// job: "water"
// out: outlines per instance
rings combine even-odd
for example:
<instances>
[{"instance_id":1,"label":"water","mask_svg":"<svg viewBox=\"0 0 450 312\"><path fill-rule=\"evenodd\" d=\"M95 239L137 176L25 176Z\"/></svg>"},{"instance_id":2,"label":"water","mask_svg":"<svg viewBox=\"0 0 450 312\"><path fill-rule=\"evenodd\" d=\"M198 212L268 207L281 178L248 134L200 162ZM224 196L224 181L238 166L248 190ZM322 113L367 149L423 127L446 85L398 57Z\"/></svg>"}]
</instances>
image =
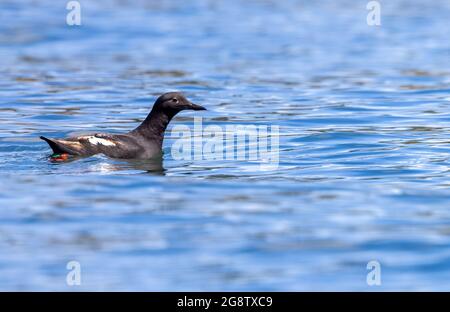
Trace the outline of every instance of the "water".
<instances>
[{"instance_id":1,"label":"water","mask_svg":"<svg viewBox=\"0 0 450 312\"><path fill-rule=\"evenodd\" d=\"M82 26L66 26L66 1L6 1L0 3L0 290L450 290L450 113L450 56L449 29L450 3L446 1L382 1L382 26L368 27L365 1L119 1L82 1ZM174 160L169 150L175 138L165 137L163 169L146 162L124 162L100 156L63 163L48 162L49 148L38 136L63 137L71 134L102 131L117 132L131 130L145 117L157 95L170 90L181 90L192 100L209 108L207 112L182 112L171 125L193 125L193 116L202 116L205 125L276 125L280 127L280 162L277 170L263 170L249 161ZM81 264L82 285L73 287L66 285L67 263L74 260ZM367 286L367 262L377 260L382 268L382 286Z\"/></svg>"}]
</instances>

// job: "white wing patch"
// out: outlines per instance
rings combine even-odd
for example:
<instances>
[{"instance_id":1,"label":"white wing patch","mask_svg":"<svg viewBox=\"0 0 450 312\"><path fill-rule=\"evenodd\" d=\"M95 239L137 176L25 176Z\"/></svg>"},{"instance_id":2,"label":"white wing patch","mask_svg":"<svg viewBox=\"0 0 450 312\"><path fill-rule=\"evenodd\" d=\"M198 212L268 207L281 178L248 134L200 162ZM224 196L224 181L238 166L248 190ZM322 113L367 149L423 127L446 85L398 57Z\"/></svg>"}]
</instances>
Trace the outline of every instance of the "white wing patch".
<instances>
[{"instance_id":1,"label":"white wing patch","mask_svg":"<svg viewBox=\"0 0 450 312\"><path fill-rule=\"evenodd\" d=\"M91 136L87 138L88 142L94 145L100 145L109 146L113 146L117 145L113 141L101 138L95 137L96 136Z\"/></svg>"}]
</instances>

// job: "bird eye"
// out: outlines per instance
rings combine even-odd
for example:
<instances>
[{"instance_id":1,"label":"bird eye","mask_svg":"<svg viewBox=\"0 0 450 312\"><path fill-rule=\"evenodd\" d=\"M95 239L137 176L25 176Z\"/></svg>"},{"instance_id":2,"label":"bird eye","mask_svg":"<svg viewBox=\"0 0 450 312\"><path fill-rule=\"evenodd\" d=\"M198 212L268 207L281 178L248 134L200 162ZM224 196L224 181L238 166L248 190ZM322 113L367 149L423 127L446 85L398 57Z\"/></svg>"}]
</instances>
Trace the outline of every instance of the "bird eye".
<instances>
[{"instance_id":1,"label":"bird eye","mask_svg":"<svg viewBox=\"0 0 450 312\"><path fill-rule=\"evenodd\" d=\"M172 102L177 103L178 103L178 99L174 98L173 97Z\"/></svg>"}]
</instances>

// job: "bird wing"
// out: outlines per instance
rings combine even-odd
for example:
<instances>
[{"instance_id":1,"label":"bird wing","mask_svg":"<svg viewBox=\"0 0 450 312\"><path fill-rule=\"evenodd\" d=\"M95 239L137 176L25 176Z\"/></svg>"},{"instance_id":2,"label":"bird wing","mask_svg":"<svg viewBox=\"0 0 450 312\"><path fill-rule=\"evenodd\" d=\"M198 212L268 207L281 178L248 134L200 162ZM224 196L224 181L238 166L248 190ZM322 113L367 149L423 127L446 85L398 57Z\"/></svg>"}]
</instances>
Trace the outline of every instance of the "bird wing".
<instances>
[{"instance_id":1,"label":"bird wing","mask_svg":"<svg viewBox=\"0 0 450 312\"><path fill-rule=\"evenodd\" d=\"M79 137L79 141L86 149L90 151L94 154L99 153L105 154L107 156L115 158L135 158L142 150L142 148L138 142L133 138L125 134L118 134L96 133L98 134L87 136Z\"/></svg>"},{"instance_id":2,"label":"bird wing","mask_svg":"<svg viewBox=\"0 0 450 312\"><path fill-rule=\"evenodd\" d=\"M46 141L50 146L55 154L66 153L73 155L83 155L81 156L91 155L104 152L105 149L110 149L118 146L119 142L115 135L105 134L95 134L91 135L87 135L62 139L58 139L48 138L41 136L40 138Z\"/></svg>"}]
</instances>

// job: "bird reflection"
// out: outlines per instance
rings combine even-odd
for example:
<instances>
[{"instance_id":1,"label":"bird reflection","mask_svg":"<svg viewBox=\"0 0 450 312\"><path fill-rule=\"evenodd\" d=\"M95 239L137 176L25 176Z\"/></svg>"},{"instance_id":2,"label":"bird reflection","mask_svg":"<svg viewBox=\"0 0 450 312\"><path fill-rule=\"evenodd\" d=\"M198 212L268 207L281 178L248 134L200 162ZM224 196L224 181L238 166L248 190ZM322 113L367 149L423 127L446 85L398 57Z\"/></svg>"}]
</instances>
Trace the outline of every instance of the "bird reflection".
<instances>
[{"instance_id":1,"label":"bird reflection","mask_svg":"<svg viewBox=\"0 0 450 312\"><path fill-rule=\"evenodd\" d=\"M123 166L127 167L131 169L142 171L156 175L165 175L165 170L163 166L163 160L162 156L157 158L150 159L144 160L128 160L122 161L122 165L121 163L122 168L117 169L122 170Z\"/></svg>"},{"instance_id":2,"label":"bird reflection","mask_svg":"<svg viewBox=\"0 0 450 312\"><path fill-rule=\"evenodd\" d=\"M165 175L165 170L163 166L163 161L162 157L160 158L155 158L144 160L123 160L123 159L112 162L103 162L95 166L97 170L103 172L113 172L124 171L135 170L154 175L161 175L161 176Z\"/></svg>"},{"instance_id":3,"label":"bird reflection","mask_svg":"<svg viewBox=\"0 0 450 312\"><path fill-rule=\"evenodd\" d=\"M154 175L165 175L165 170L163 166L163 157L159 156L154 158L142 160L143 159L129 159L131 160L121 159L120 160L99 156L102 158L94 157L95 158L77 157L72 156L62 160L58 159L57 161L51 157L48 158L51 163L58 164L66 164L71 163L77 161L81 161L89 163L94 163L90 167L89 171L95 171L105 173L124 171L135 170Z\"/></svg>"}]
</instances>

